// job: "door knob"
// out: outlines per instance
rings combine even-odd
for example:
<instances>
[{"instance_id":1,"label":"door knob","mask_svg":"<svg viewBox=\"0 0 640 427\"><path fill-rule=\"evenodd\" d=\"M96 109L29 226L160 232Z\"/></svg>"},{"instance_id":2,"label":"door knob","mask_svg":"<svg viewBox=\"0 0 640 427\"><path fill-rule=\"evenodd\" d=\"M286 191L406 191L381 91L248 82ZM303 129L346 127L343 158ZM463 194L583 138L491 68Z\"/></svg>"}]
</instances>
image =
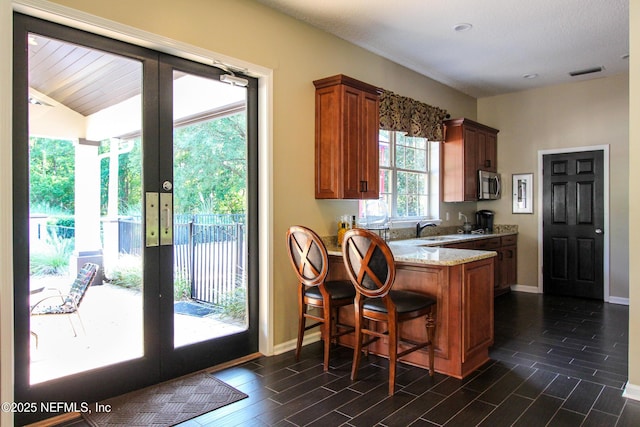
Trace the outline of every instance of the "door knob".
<instances>
[{"instance_id":1,"label":"door knob","mask_svg":"<svg viewBox=\"0 0 640 427\"><path fill-rule=\"evenodd\" d=\"M596 228L595 231L596 234L603 234L603 230L599 228Z\"/></svg>"}]
</instances>

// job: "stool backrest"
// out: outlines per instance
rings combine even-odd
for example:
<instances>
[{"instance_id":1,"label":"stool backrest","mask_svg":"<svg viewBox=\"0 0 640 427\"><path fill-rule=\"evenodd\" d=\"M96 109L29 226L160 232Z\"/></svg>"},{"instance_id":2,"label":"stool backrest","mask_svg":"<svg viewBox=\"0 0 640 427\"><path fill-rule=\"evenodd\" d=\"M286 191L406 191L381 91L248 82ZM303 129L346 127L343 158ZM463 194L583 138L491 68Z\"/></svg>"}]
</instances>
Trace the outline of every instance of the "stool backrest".
<instances>
[{"instance_id":1,"label":"stool backrest","mask_svg":"<svg viewBox=\"0 0 640 427\"><path fill-rule=\"evenodd\" d=\"M303 285L310 286L316 286L324 282L328 273L328 254L325 246L321 239L315 232L308 228L303 226L291 226L287 232L287 248L291 264L299 280Z\"/></svg>"},{"instance_id":2,"label":"stool backrest","mask_svg":"<svg viewBox=\"0 0 640 427\"><path fill-rule=\"evenodd\" d=\"M343 257L348 276L358 292L366 297L383 297L387 295L392 286L395 279L395 265L392 252L384 240L376 234L368 230L355 228L346 232L344 238L342 246Z\"/></svg>"}]
</instances>

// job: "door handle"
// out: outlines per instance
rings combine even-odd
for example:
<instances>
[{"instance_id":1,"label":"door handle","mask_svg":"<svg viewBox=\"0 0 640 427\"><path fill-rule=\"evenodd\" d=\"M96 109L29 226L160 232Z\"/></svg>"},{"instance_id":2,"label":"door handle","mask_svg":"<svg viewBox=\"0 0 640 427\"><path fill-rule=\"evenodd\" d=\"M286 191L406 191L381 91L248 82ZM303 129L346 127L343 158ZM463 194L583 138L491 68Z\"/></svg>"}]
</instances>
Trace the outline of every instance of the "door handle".
<instances>
[{"instance_id":1,"label":"door handle","mask_svg":"<svg viewBox=\"0 0 640 427\"><path fill-rule=\"evenodd\" d=\"M596 234L603 234L603 230L599 228L596 228L595 231Z\"/></svg>"},{"instance_id":2,"label":"door handle","mask_svg":"<svg viewBox=\"0 0 640 427\"><path fill-rule=\"evenodd\" d=\"M172 204L172 193L160 193L160 222L161 226L160 233L160 245L164 246L173 244L173 227Z\"/></svg>"}]
</instances>

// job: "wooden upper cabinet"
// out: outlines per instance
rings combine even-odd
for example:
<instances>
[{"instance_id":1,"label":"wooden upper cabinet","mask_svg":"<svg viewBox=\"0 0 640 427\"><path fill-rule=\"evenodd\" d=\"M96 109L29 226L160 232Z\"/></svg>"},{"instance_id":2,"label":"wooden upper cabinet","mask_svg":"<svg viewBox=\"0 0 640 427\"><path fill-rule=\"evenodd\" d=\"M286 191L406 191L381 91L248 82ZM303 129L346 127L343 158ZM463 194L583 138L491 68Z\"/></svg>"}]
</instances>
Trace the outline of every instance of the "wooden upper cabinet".
<instances>
[{"instance_id":1,"label":"wooden upper cabinet","mask_svg":"<svg viewBox=\"0 0 640 427\"><path fill-rule=\"evenodd\" d=\"M493 172L497 172L497 133L487 132L478 132L478 161L479 169L485 170Z\"/></svg>"},{"instance_id":2,"label":"wooden upper cabinet","mask_svg":"<svg viewBox=\"0 0 640 427\"><path fill-rule=\"evenodd\" d=\"M315 180L315 197L319 199L377 199L379 195L379 151L378 147L379 119L379 93L376 87L343 75L339 75L315 81L316 91Z\"/></svg>"},{"instance_id":3,"label":"wooden upper cabinet","mask_svg":"<svg viewBox=\"0 0 640 427\"><path fill-rule=\"evenodd\" d=\"M443 150L443 202L478 201L478 170L497 172L497 136L498 130L464 118L445 120L445 142Z\"/></svg>"}]
</instances>

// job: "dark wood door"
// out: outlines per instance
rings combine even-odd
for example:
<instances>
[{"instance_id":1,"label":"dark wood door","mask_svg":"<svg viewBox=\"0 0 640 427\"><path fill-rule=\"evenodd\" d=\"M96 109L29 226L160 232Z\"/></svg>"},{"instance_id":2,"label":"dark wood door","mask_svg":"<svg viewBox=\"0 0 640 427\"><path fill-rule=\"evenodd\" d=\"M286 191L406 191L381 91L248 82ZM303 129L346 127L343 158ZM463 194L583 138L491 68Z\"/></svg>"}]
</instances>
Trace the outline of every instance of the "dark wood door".
<instances>
[{"instance_id":1,"label":"dark wood door","mask_svg":"<svg viewBox=\"0 0 640 427\"><path fill-rule=\"evenodd\" d=\"M544 293L600 299L604 298L603 283L604 211L603 151L596 151L543 155L543 281Z\"/></svg>"}]
</instances>

